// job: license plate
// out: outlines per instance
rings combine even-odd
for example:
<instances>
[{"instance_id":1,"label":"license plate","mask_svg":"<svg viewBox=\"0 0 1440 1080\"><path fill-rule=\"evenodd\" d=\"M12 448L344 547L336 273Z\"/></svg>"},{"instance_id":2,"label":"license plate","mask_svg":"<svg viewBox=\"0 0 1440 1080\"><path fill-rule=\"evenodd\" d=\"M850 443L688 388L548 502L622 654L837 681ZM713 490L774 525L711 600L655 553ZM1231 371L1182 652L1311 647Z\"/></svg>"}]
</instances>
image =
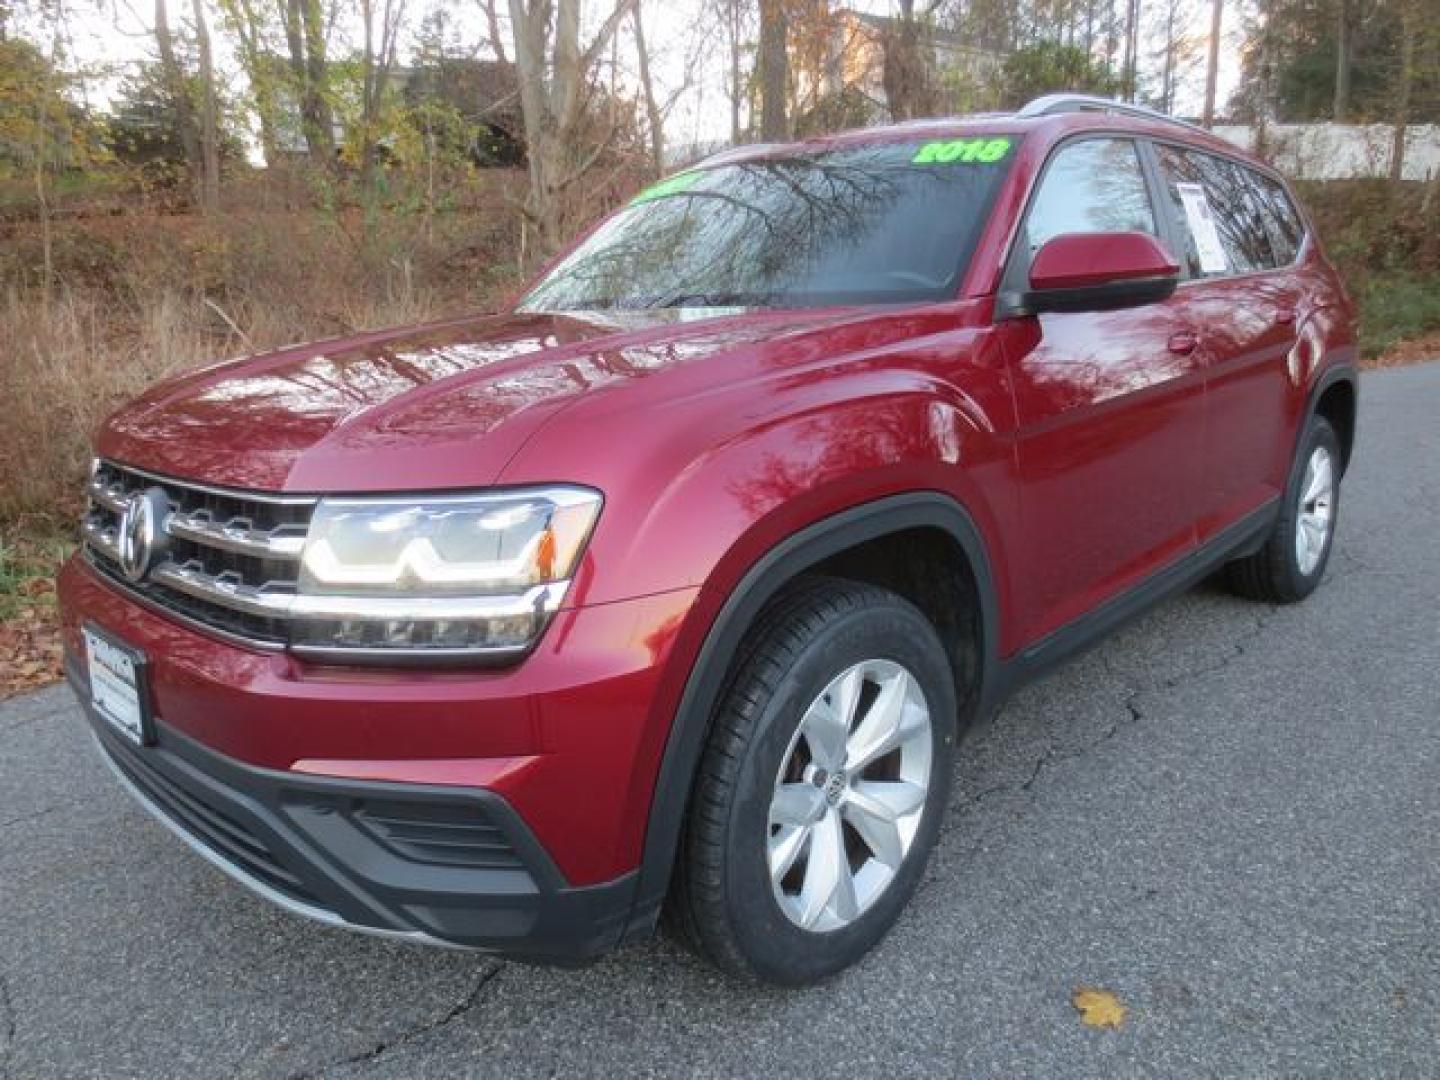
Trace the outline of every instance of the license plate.
<instances>
[{"instance_id":1,"label":"license plate","mask_svg":"<svg viewBox=\"0 0 1440 1080\"><path fill-rule=\"evenodd\" d=\"M136 650L126 646L90 627L83 627L83 633L86 646L92 703L99 714L114 730L137 745L147 745L151 740L144 656Z\"/></svg>"}]
</instances>

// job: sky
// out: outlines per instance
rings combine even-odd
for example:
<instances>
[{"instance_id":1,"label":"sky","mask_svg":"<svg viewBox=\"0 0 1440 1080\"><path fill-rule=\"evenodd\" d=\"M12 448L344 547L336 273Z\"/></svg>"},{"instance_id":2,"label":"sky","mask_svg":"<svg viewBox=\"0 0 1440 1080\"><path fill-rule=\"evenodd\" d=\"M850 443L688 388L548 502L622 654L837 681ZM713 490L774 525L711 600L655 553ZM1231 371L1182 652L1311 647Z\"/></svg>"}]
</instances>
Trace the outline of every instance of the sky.
<instances>
[{"instance_id":1,"label":"sky","mask_svg":"<svg viewBox=\"0 0 1440 1080\"><path fill-rule=\"evenodd\" d=\"M665 121L667 142L672 147L725 140L729 133L729 105L725 90L727 59L718 27L706 38L700 28L714 23L713 6L704 0L648 0L643 11L658 92L663 101L678 93ZM154 54L152 5L146 0L72 0L67 50L87 66L118 71ZM1218 96L1222 106L1239 81L1239 29L1232 15L1223 37ZM469 0L444 0L461 41L471 47L485 38L479 5ZM1203 101L1204 58L1187 71L1181 82L1176 111L1184 115L1198 115ZM1210 0L1184 0L1185 33L1201 44L1209 38ZM223 84L233 87L243 86L243 78L228 41L228 36L211 25ZM102 106L112 101L120 80L114 75L91 80L86 88L90 103ZM633 54L627 25L616 48L623 83L634 86ZM852 0L845 7L885 15L893 11L893 0ZM437 0L408 0L412 40L421 16ZM181 0L171 0L172 23L184 23L188 5ZM604 5L592 0L584 6L589 18L598 20ZM353 43L359 40L354 27L340 26L339 32ZM332 46L332 56L343 51Z\"/></svg>"}]
</instances>

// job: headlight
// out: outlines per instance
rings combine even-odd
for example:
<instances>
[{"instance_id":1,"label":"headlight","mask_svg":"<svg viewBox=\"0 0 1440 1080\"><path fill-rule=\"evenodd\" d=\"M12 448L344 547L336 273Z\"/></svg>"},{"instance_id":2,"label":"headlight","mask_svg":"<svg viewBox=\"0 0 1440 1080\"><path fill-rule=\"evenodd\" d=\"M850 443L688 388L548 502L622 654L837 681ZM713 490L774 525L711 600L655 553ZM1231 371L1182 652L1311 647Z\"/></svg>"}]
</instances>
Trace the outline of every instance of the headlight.
<instances>
[{"instance_id":1,"label":"headlight","mask_svg":"<svg viewBox=\"0 0 1440 1080\"><path fill-rule=\"evenodd\" d=\"M598 492L583 488L551 487L451 497L322 499L310 521L299 577L292 642L299 649L454 651L517 651L530 645L561 602L603 503Z\"/></svg>"}]
</instances>

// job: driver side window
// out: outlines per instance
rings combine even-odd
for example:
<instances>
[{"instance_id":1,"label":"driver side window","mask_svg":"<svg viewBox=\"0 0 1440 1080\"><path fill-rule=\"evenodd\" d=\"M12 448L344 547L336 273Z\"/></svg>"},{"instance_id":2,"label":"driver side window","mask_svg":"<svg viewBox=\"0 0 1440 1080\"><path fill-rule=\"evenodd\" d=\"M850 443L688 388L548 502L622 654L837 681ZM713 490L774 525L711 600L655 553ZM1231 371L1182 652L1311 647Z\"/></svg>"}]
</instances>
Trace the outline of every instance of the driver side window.
<instances>
[{"instance_id":1,"label":"driver side window","mask_svg":"<svg viewBox=\"0 0 1440 1080\"><path fill-rule=\"evenodd\" d=\"M1072 143L1061 148L1052 158L1031 205L1024 229L1029 256L1048 240L1060 234L1123 231L1139 231L1158 236L1158 229L1136 146L1131 139L1095 138Z\"/></svg>"}]
</instances>

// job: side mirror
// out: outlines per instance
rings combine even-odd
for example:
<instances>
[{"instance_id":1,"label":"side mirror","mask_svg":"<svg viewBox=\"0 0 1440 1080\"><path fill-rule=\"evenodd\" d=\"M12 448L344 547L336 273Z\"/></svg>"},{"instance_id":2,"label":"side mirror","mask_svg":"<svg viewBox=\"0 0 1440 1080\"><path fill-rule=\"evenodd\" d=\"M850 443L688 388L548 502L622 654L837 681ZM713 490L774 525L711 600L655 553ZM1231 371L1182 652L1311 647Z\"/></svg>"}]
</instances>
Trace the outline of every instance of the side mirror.
<instances>
[{"instance_id":1,"label":"side mirror","mask_svg":"<svg viewBox=\"0 0 1440 1080\"><path fill-rule=\"evenodd\" d=\"M1143 232L1112 232L1104 233L1073 233L1056 236L1042 245L1031 262L1029 289L1020 295L1013 315L1110 310L1158 302L1173 294L1179 282L1179 264L1159 240Z\"/></svg>"}]
</instances>

